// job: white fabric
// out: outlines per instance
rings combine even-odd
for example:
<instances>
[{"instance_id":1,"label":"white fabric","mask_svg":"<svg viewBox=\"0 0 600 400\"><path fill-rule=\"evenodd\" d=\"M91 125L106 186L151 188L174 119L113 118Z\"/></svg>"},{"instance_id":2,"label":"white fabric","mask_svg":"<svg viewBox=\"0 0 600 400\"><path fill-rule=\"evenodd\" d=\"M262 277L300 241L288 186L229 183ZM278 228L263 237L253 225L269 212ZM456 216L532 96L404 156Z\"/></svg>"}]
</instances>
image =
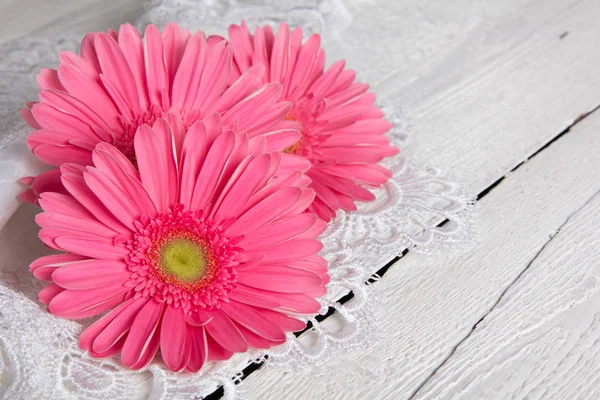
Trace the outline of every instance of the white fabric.
<instances>
[{"instance_id":1,"label":"white fabric","mask_svg":"<svg viewBox=\"0 0 600 400\"><path fill-rule=\"evenodd\" d=\"M0 227L8 220L0 231L0 390L0 397L10 399L133 399L137 398L176 399L207 395L219 385L225 386L225 398L235 398L245 385L236 385L241 370L252 360L264 360L264 350L235 355L230 361L209 364L198 374L175 374L167 371L158 360L142 371L135 372L120 367L117 360L95 360L78 349L77 340L79 333L91 321L69 321L51 316L37 301L37 293L43 285L28 273L28 263L47 252L36 237L37 229L34 222L35 207L26 205L18 209L14 197L22 188L14 182L24 175L37 174L43 167L34 161L23 143L27 128L6 130L20 119L17 111L26 99L36 99L34 76L41 66L54 66L59 49L76 48L78 40L64 38L59 41L25 40L0 50L0 60L4 81L0 83L0 127L4 133L0 137ZM459 186L444 178L435 169L413 166L402 153L385 164L394 171L393 179L378 192L376 202L361 205L358 212L341 214L332 222L322 238L326 247L322 253L329 261L331 280L327 294L321 301L324 313L330 305L337 310L335 324L320 324L313 320L314 329L297 339L290 334L287 343L268 351L267 367L307 369L351 346L365 346L372 341L378 326L369 317L371 310L386 293L378 293L377 284L365 285L372 274L405 248L421 251L435 251L462 244L470 237L473 202L462 193ZM301 7L275 0L256 5L229 0L226 4L213 1L167 0L153 3L139 25L152 21L160 25L172 20L193 28L209 24L222 32L230 22L238 22L243 17L251 24L287 20L293 25L302 25L309 31L318 31L325 35L334 35L352 21L351 13L340 0L311 0ZM391 104L382 104L388 118L395 125L390 135L394 144L403 149L408 145L401 121ZM355 297L341 307L336 301L352 289ZM325 329L325 325L334 326L335 330ZM447 223L437 227L446 218Z\"/></svg>"}]
</instances>

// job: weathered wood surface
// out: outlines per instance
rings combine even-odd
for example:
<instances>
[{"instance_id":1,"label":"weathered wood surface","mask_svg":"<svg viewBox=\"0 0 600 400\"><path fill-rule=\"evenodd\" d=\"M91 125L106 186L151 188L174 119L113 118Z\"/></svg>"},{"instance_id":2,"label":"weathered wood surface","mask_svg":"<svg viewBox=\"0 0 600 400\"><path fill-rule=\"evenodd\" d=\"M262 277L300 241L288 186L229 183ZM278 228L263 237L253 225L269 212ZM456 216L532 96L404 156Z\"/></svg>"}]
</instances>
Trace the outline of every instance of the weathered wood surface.
<instances>
[{"instance_id":1,"label":"weathered wood surface","mask_svg":"<svg viewBox=\"0 0 600 400\"><path fill-rule=\"evenodd\" d=\"M480 202L479 244L466 251L430 256L409 254L396 264L378 284L388 300L374 315L385 323L384 339L364 351L355 350L329 364L305 372L284 375L273 369L253 373L243 384L248 398L334 399L365 398L385 399L420 398L589 397L597 397L600 383L596 383L598 340L597 245L598 200L592 196L600 190L599 116L594 113L509 176ZM417 161L441 168L465 184L469 193L476 195L539 150L582 115L600 105L600 49L598 45L600 5L597 1L562 1L526 0L488 1L462 0L453 2L353 0L347 3L354 16L351 26L323 43L332 59L345 58L377 92L403 110L411 126L412 146L406 151ZM0 43L32 35L52 36L67 28L73 32L114 28L124 21L134 21L142 11L142 1L78 1L5 0L0 3Z\"/></svg>"}]
</instances>

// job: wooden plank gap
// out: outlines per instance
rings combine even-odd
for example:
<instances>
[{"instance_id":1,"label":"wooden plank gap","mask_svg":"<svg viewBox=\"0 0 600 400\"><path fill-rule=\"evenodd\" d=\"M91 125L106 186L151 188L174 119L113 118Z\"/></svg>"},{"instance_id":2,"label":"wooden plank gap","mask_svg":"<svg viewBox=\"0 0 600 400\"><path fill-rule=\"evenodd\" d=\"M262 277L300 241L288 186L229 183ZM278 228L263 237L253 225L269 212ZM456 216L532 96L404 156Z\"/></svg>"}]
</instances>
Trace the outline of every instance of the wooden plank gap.
<instances>
[{"instance_id":1,"label":"wooden plank gap","mask_svg":"<svg viewBox=\"0 0 600 400\"><path fill-rule=\"evenodd\" d=\"M535 254L534 256L518 274L512 282L506 287L487 312L475 323L471 329L451 350L448 355L425 379L410 396L408 400L412 400L420 391L432 378L453 356L461 345L463 345L471 336L477 328L500 303L507 293L531 267L552 241L552 240L558 236L563 228L572 218L593 201L596 197L600 195L600 191L596 191L585 203L569 214L563 223L559 226L557 230L549 235L549 239L545 242Z\"/></svg>"}]
</instances>

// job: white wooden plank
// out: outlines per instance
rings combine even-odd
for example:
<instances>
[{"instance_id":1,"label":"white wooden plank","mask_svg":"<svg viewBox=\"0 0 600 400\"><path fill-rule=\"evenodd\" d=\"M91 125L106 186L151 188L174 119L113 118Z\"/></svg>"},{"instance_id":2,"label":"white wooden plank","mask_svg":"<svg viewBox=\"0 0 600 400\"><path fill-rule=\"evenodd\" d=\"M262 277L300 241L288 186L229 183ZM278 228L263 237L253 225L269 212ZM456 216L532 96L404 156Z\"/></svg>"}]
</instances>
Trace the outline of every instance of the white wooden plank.
<instances>
[{"instance_id":1,"label":"white wooden plank","mask_svg":"<svg viewBox=\"0 0 600 400\"><path fill-rule=\"evenodd\" d=\"M123 22L135 22L143 12L144 0L69 0L53 1L31 0L3 0L0 4L0 44L12 40L29 36L46 37L52 37L66 33L70 33L83 35L90 31L105 31L110 28L115 29Z\"/></svg>"},{"instance_id":2,"label":"white wooden plank","mask_svg":"<svg viewBox=\"0 0 600 400\"><path fill-rule=\"evenodd\" d=\"M593 40L598 13L597 6L591 2L527 2L514 0L503 2L460 1L449 7L440 2L363 2L354 4L355 22L338 41L339 46L328 45L333 59L336 54L348 57L350 65L361 71L365 80L377 82L374 90L384 93L405 109L412 120L415 137L411 154L421 160L446 169L465 182L473 194L488 185L557 133L579 114L597 105L600 79L594 68L600 57ZM90 19L89 30L100 30L113 23L108 20ZM22 26L26 19L16 16L22 21L0 35L3 39ZM416 369L423 371L431 367L431 357L425 357L424 366ZM78 16L84 21L89 10L82 6ZM48 32L58 32L61 23L53 23ZM441 281L456 278L442 274L435 276ZM493 278L497 281L505 271L500 269ZM570 32L562 41L558 38L566 29ZM423 376L415 374L413 385ZM427 310L422 304L420 309L425 315ZM450 331L450 337L456 338L456 332ZM463 325L457 323L456 329L464 329ZM32 8L40 4L32 0ZM414 279L423 279L418 273ZM372 31L373 25L381 29Z\"/></svg>"},{"instance_id":3,"label":"white wooden plank","mask_svg":"<svg viewBox=\"0 0 600 400\"><path fill-rule=\"evenodd\" d=\"M600 134L600 114L596 113L587 118L571 131L507 177L499 186L482 199L479 226L481 239L474 248L459 252L433 255L410 253L391 269L377 285L388 297L386 304L375 311L372 319L380 324L383 338L369 347L351 350L329 362L306 371L286 374L275 368L259 371L249 376L245 382L248 399L275 399L282 398L305 399L407 399L435 369L470 332L472 328L493 306L502 293L520 274L564 221L600 190ZM502 328L513 333L500 341L483 342L476 350L492 352L520 334L528 334L526 328L543 319L534 305L529 304L514 318L531 319L530 325L524 321L513 328ZM577 271L572 282L585 282L570 288L565 284L556 289L566 288L555 301L567 307L575 297L595 288L597 282ZM597 255L583 251L576 254L574 248L560 258L564 273L588 261L590 270L597 271ZM447 378L435 388L440 388L458 378L461 370L448 368ZM514 358L512 366L532 360ZM463 359L463 366L477 359L473 352L473 358ZM443 398L451 397L454 392L443 392ZM485 368L494 369L491 361L485 363ZM581 243L582 251L592 246ZM550 294L538 294L550 299ZM570 320L575 320L578 314L573 314ZM541 281L538 292L544 287Z\"/></svg>"},{"instance_id":4,"label":"white wooden plank","mask_svg":"<svg viewBox=\"0 0 600 400\"><path fill-rule=\"evenodd\" d=\"M566 127L581 114L591 110L600 104L600 77L595 66L600 65L600 53L597 44L600 3L594 0L580 1L513 0L499 1L458 0L450 3L433 0L365 1L350 1L350 8L354 16L352 24L333 41L326 43L329 60L345 58L364 81L371 83L375 92L387 98L404 111L411 126L413 143L409 152L413 157L427 164L442 168L465 183L471 193L478 193L515 166Z\"/></svg>"},{"instance_id":5,"label":"white wooden plank","mask_svg":"<svg viewBox=\"0 0 600 400\"><path fill-rule=\"evenodd\" d=\"M547 244L520 279L510 288L496 307L477 327L469 338L459 346L455 354L433 377L417 395L416 399L485 399L517 398L540 399L600 399L600 284L600 262L598 221L600 221L600 191L589 202L573 214L556 235Z\"/></svg>"}]
</instances>

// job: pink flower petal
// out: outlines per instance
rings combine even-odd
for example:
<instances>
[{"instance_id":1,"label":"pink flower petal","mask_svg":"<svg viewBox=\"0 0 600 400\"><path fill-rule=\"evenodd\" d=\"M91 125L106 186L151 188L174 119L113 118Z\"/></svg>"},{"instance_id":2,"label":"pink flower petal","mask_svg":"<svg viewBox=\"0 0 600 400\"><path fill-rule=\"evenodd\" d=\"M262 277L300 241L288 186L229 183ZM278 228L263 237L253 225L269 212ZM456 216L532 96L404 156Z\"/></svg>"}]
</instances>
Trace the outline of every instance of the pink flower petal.
<instances>
[{"instance_id":1,"label":"pink flower petal","mask_svg":"<svg viewBox=\"0 0 600 400\"><path fill-rule=\"evenodd\" d=\"M160 33L156 26L152 25L148 25L145 32L145 61L148 90L150 102L159 108L166 109L169 103L169 78L164 58L164 47L162 38Z\"/></svg>"},{"instance_id":2,"label":"pink flower petal","mask_svg":"<svg viewBox=\"0 0 600 400\"><path fill-rule=\"evenodd\" d=\"M116 245L108 241L93 240L84 238L63 236L56 239L56 244L66 251L94 258L113 260L123 260L121 259L130 252L124 246Z\"/></svg>"},{"instance_id":3,"label":"pink flower petal","mask_svg":"<svg viewBox=\"0 0 600 400\"><path fill-rule=\"evenodd\" d=\"M205 330L203 327L188 327L188 337L191 341L191 351L190 358L186 370L189 372L195 372L199 371L207 360L208 353L207 340Z\"/></svg>"},{"instance_id":4,"label":"pink flower petal","mask_svg":"<svg viewBox=\"0 0 600 400\"><path fill-rule=\"evenodd\" d=\"M206 335L206 340L208 352L207 356L207 360L212 361L219 361L226 360L232 357L234 353L225 349L219 344L210 335Z\"/></svg>"},{"instance_id":5,"label":"pink flower petal","mask_svg":"<svg viewBox=\"0 0 600 400\"><path fill-rule=\"evenodd\" d=\"M124 365L131 367L145 358L148 354L152 353L152 359L158 348L158 344L154 349L154 337L161 338L157 331L163 312L163 304L151 299L139 312L132 325L122 350L121 358Z\"/></svg>"},{"instance_id":6,"label":"pink flower petal","mask_svg":"<svg viewBox=\"0 0 600 400\"><path fill-rule=\"evenodd\" d=\"M92 350L92 345L97 336L102 333L107 326L122 312L130 306L135 300L132 298L125 301L106 315L99 319L94 323L84 330L81 334L79 338L79 345L82 350L86 350L88 351Z\"/></svg>"},{"instance_id":7,"label":"pink flower petal","mask_svg":"<svg viewBox=\"0 0 600 400\"><path fill-rule=\"evenodd\" d=\"M148 100L144 53L144 49L140 33L130 24L126 22L119 30L118 44L128 64L132 75L135 82L135 86L137 91L141 110L147 110L149 102ZM129 101L134 101L135 97L129 98L124 96L130 107L133 106ZM120 93L125 93L121 89Z\"/></svg>"},{"instance_id":8,"label":"pink flower petal","mask_svg":"<svg viewBox=\"0 0 600 400\"><path fill-rule=\"evenodd\" d=\"M265 199L249 210L234 222L229 229L229 233L233 236L241 235L252 232L264 226L275 219L280 216L298 202L302 195L302 190L298 188L286 188L275 193Z\"/></svg>"},{"instance_id":9,"label":"pink flower petal","mask_svg":"<svg viewBox=\"0 0 600 400\"><path fill-rule=\"evenodd\" d=\"M204 326L206 330L214 340L227 350L234 352L244 352L248 350L248 346L244 338L239 331L234 323L222 312L218 310L210 313L213 318L209 323Z\"/></svg>"},{"instance_id":10,"label":"pink flower petal","mask_svg":"<svg viewBox=\"0 0 600 400\"><path fill-rule=\"evenodd\" d=\"M57 295L61 293L66 290L54 283L51 283L46 286L39 292L38 297L39 301L44 304L49 304Z\"/></svg>"},{"instance_id":11,"label":"pink flower petal","mask_svg":"<svg viewBox=\"0 0 600 400\"><path fill-rule=\"evenodd\" d=\"M137 298L128 303L127 307L121 308L118 313L97 335L93 341L91 348L94 352L101 353L108 351L112 347L129 331L137 315L141 309L149 300L145 298Z\"/></svg>"},{"instance_id":12,"label":"pink flower petal","mask_svg":"<svg viewBox=\"0 0 600 400\"><path fill-rule=\"evenodd\" d=\"M89 188L86 184L82 176L67 172L62 174L61 178L62 182L69 193L93 215L97 219L116 232L128 233L129 231L98 199Z\"/></svg>"},{"instance_id":13,"label":"pink flower petal","mask_svg":"<svg viewBox=\"0 0 600 400\"><path fill-rule=\"evenodd\" d=\"M55 315L62 317L71 319L82 318L81 315L91 308L110 302L116 298L121 298L123 294L130 289L123 286L121 282L107 286L88 290L65 290L52 299L49 305L49 311ZM97 313L99 313L107 310L103 310Z\"/></svg>"},{"instance_id":14,"label":"pink flower petal","mask_svg":"<svg viewBox=\"0 0 600 400\"><path fill-rule=\"evenodd\" d=\"M188 41L182 57L180 65L173 79L172 98L172 102L175 107L181 110L192 110L196 95L200 85L203 70L204 70L208 55L208 45L203 32L196 32Z\"/></svg>"},{"instance_id":15,"label":"pink flower petal","mask_svg":"<svg viewBox=\"0 0 600 400\"><path fill-rule=\"evenodd\" d=\"M163 359L166 365L170 370L175 371L179 370L183 355L183 349L187 334L186 329L185 316L182 308L176 308L172 306L166 306L161 325L160 338L160 346Z\"/></svg>"},{"instance_id":16,"label":"pink flower petal","mask_svg":"<svg viewBox=\"0 0 600 400\"><path fill-rule=\"evenodd\" d=\"M97 197L114 216L123 224L133 230L135 229L134 223L141 213L136 204L126 192L105 174L96 168L90 167L84 174L84 179L87 185Z\"/></svg>"},{"instance_id":17,"label":"pink flower petal","mask_svg":"<svg viewBox=\"0 0 600 400\"><path fill-rule=\"evenodd\" d=\"M135 80L128 63L123 53L114 39L103 33L99 33L95 35L94 42L98 61L104 76L116 86L129 105L133 108L135 114L139 115L140 111L140 100Z\"/></svg>"},{"instance_id":18,"label":"pink flower petal","mask_svg":"<svg viewBox=\"0 0 600 400\"><path fill-rule=\"evenodd\" d=\"M277 325L266 318L253 307L231 300L230 303L223 303L221 306L222 311L226 314L233 320L251 331L264 338L271 341L283 342L286 338L284 331Z\"/></svg>"},{"instance_id":19,"label":"pink flower petal","mask_svg":"<svg viewBox=\"0 0 600 400\"><path fill-rule=\"evenodd\" d=\"M313 289L322 285L322 280L318 275L306 270L291 268L283 266L269 265L270 266L257 267L247 270L240 270L238 277L238 282L245 285L260 289L277 292L288 293L301 293L305 291Z\"/></svg>"},{"instance_id":20,"label":"pink flower petal","mask_svg":"<svg viewBox=\"0 0 600 400\"><path fill-rule=\"evenodd\" d=\"M93 289L125 282L130 278L131 273L129 272L125 263L121 261L107 260L93 260L74 261L59 267L52 275L52 280L63 288L73 290L82 290Z\"/></svg>"}]
</instances>

